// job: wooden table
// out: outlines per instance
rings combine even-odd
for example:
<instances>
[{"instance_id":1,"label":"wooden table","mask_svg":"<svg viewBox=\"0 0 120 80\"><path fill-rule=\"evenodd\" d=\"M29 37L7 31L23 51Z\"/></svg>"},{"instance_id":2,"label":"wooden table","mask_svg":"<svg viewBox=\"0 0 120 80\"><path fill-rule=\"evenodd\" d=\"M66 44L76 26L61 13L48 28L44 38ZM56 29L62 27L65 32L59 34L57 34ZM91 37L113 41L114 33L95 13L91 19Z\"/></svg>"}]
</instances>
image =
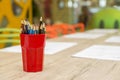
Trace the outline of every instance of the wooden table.
<instances>
[{"instance_id":1,"label":"wooden table","mask_svg":"<svg viewBox=\"0 0 120 80\"><path fill-rule=\"evenodd\" d=\"M32 73L28 73L23 71L22 69L22 65L21 54L13 53L4 53L0 52L0 80L120 80L120 61L99 60L95 59L79 58L74 58L70 56L72 55L79 51L91 46L91 45L96 44L116 45L120 45L120 44L110 43L105 43L104 40L112 35L118 35L118 33L114 33L116 34L110 34L100 38L92 40L84 39L69 39L61 37L53 39L49 39L48 41L63 41L72 42L76 42L79 44L75 46L60 52L58 54L52 55L45 55L44 64L44 69L42 72Z\"/></svg>"}]
</instances>

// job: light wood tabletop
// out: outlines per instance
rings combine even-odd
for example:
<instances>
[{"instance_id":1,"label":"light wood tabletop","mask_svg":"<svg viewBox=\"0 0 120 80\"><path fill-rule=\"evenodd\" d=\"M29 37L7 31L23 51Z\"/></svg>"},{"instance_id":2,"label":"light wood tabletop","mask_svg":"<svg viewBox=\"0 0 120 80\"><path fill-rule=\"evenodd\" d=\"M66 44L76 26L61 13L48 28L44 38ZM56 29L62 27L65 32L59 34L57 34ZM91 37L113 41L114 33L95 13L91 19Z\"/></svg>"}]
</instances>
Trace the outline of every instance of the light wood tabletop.
<instances>
[{"instance_id":1,"label":"light wood tabletop","mask_svg":"<svg viewBox=\"0 0 120 80\"><path fill-rule=\"evenodd\" d=\"M117 33L113 33L115 34L109 34L100 38L94 39L70 39L62 37L55 38L53 39L49 39L48 41L59 41L73 42L77 42L78 44L72 47L59 52L59 53L52 55L45 55L44 58L44 68L42 72L32 73L24 72L22 68L22 61L21 54L17 53L11 53L5 52L7 53L0 52L0 80L120 80L120 61L105 60L101 60L84 58L75 58L70 56L74 54L76 54L75 53L84 49L91 46L91 45L96 44L116 45L120 46L120 44L116 43L105 43L104 40L113 35L120 35Z\"/></svg>"}]
</instances>

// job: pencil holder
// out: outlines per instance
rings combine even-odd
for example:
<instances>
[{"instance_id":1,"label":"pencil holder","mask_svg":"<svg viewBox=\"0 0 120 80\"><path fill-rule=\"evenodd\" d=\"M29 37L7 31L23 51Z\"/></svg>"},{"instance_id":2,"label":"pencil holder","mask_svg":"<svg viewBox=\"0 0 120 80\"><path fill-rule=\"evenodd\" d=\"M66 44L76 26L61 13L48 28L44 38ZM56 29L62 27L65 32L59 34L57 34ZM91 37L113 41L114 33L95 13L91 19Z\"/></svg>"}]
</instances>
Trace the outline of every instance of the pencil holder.
<instances>
[{"instance_id":1,"label":"pencil holder","mask_svg":"<svg viewBox=\"0 0 120 80\"><path fill-rule=\"evenodd\" d=\"M23 66L23 70L27 72L36 72L44 70L43 69L44 54L45 42L45 34L20 34L20 38L22 51L22 56Z\"/></svg>"}]
</instances>

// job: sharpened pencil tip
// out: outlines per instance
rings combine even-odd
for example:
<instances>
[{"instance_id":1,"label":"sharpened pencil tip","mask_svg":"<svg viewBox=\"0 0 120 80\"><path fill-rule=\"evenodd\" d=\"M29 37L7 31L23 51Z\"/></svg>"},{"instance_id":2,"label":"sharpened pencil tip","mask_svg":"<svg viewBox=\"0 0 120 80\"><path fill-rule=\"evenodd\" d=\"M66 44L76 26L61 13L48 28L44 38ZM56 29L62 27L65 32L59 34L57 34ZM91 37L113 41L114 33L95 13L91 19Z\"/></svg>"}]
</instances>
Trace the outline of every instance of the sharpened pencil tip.
<instances>
[{"instance_id":1,"label":"sharpened pencil tip","mask_svg":"<svg viewBox=\"0 0 120 80\"><path fill-rule=\"evenodd\" d=\"M27 24L25 20L24 21L25 26Z\"/></svg>"},{"instance_id":2,"label":"sharpened pencil tip","mask_svg":"<svg viewBox=\"0 0 120 80\"><path fill-rule=\"evenodd\" d=\"M45 25L45 23L43 22L44 27Z\"/></svg>"},{"instance_id":3,"label":"sharpened pencil tip","mask_svg":"<svg viewBox=\"0 0 120 80\"><path fill-rule=\"evenodd\" d=\"M40 17L40 21L42 21L42 17Z\"/></svg>"},{"instance_id":4,"label":"sharpened pencil tip","mask_svg":"<svg viewBox=\"0 0 120 80\"><path fill-rule=\"evenodd\" d=\"M24 22L25 21L21 20L21 24L24 24Z\"/></svg>"}]
</instances>

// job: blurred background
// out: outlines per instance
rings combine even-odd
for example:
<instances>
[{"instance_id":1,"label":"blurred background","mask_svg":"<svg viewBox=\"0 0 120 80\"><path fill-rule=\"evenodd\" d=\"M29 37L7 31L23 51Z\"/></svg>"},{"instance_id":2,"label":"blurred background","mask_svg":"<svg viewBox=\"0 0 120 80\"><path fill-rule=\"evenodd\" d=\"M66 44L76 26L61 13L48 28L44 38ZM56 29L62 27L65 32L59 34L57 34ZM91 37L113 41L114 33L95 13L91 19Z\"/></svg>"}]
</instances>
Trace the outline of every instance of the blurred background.
<instances>
[{"instance_id":1,"label":"blurred background","mask_svg":"<svg viewBox=\"0 0 120 80\"><path fill-rule=\"evenodd\" d=\"M52 38L53 38L66 34L68 34L76 32L83 32L86 30L94 28L105 28L110 29L114 28L115 29L119 29L120 25L120 0L0 0L0 48L8 47L9 46L14 45L18 45L19 43L19 35L20 31L21 21L22 20L27 18L30 22L30 23L39 24L39 20L42 15L43 19L43 20L46 24L46 29L47 39Z\"/></svg>"}]
</instances>

